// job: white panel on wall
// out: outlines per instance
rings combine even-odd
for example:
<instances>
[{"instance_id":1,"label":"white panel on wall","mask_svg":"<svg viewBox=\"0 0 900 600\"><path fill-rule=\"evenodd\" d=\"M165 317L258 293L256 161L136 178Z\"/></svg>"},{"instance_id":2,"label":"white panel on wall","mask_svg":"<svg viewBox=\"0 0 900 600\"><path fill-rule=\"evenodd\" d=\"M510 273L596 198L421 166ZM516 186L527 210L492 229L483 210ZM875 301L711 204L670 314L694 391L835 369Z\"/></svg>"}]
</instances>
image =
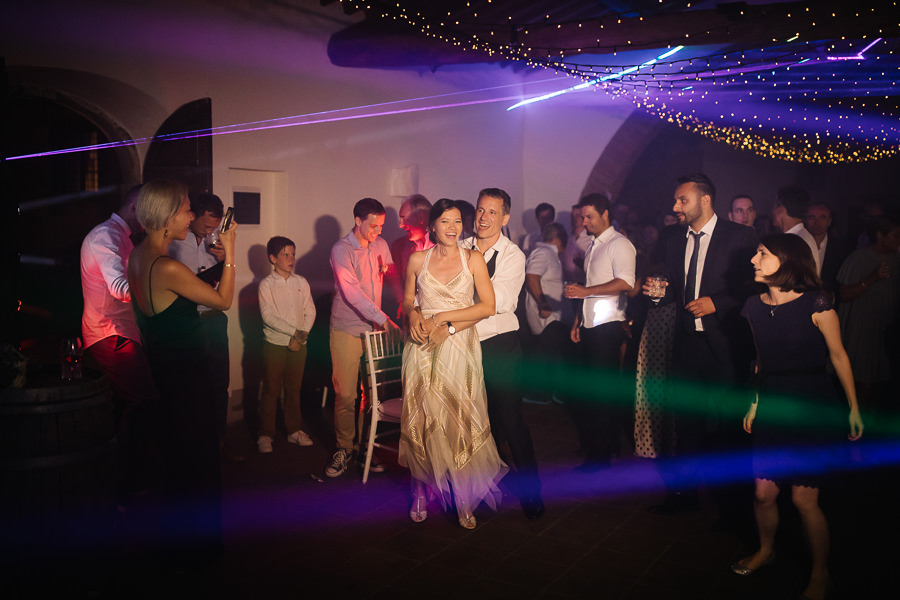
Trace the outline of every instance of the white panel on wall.
<instances>
[{"instance_id":1,"label":"white panel on wall","mask_svg":"<svg viewBox=\"0 0 900 600\"><path fill-rule=\"evenodd\" d=\"M411 165L403 168L395 168L391 170L390 189L390 195L396 197L406 197L418 193L418 165Z\"/></svg>"},{"instance_id":2,"label":"white panel on wall","mask_svg":"<svg viewBox=\"0 0 900 600\"><path fill-rule=\"evenodd\" d=\"M226 206L230 206L235 192L259 194L260 202L259 224L239 223L235 253L236 275L235 296L231 308L227 312L229 319L229 332L231 408L229 412L229 422L242 419L240 393L244 386L243 375L241 367L244 350L244 340L240 325L241 321L253 322L252 316L242 315L241 311L247 310L252 311L255 305L246 299L255 300L255 288L259 280L270 273L271 267L265 254L265 245L270 237L285 233L283 229L286 215L286 176L285 172L250 169L229 168L227 186L221 189L220 196Z\"/></svg>"}]
</instances>

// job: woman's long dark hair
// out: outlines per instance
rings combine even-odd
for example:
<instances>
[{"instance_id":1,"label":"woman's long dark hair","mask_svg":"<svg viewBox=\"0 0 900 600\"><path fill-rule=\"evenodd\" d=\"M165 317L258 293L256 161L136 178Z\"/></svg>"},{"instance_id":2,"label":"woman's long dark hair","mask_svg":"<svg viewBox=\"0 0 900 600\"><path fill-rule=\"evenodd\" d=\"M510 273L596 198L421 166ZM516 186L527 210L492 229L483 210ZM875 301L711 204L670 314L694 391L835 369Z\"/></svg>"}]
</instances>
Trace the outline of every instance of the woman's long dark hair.
<instances>
[{"instance_id":1,"label":"woman's long dark hair","mask_svg":"<svg viewBox=\"0 0 900 600\"><path fill-rule=\"evenodd\" d=\"M759 243L780 260L781 266L774 274L766 278L766 283L783 291L803 292L821 289L822 285L816 270L816 266L810 246L803 239L796 235L779 233L763 236Z\"/></svg>"}]
</instances>

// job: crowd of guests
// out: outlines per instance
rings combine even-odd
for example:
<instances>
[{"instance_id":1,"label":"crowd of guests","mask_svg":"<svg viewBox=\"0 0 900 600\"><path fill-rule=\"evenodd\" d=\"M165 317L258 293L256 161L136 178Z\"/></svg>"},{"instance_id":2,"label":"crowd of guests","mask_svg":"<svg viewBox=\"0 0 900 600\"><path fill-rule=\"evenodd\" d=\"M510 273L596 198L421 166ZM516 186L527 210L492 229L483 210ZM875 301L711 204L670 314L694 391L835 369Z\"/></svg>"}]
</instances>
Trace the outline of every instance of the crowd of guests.
<instances>
[{"instance_id":1,"label":"crowd of guests","mask_svg":"<svg viewBox=\"0 0 900 600\"><path fill-rule=\"evenodd\" d=\"M538 227L515 244L506 233L513 201L503 189L483 188L475 202L409 196L397 211L405 234L390 245L381 236L387 211L379 201L366 197L353 206L354 227L331 250L334 281L329 330L334 395L335 450L323 473L338 478L358 459L359 370L365 332L380 329L405 333L400 463L411 471L411 520L425 520L430 496L457 512L461 527L476 527L475 510L482 502L496 508L500 479L519 499L526 518L537 519L545 512L532 437L522 415L523 389L534 402L563 402L571 413L584 459L579 473L600 473L624 452L658 459L668 494L651 512L667 515L698 508L698 489L718 486L703 456L747 446L740 428L753 433L754 462L733 464L738 479L756 480L755 509L761 549L732 567L744 576L772 561L779 488L789 484L812 546L813 564L807 595L821 598L829 588L827 524L818 506L819 479L842 428L853 441L884 406L898 350L889 337L897 333L900 298L900 220L866 204L866 237L849 245L833 238L831 209L796 185L779 189L770 219L759 216L749 195L733 197L725 219L716 215L716 186L702 173L678 179L671 212L648 224L603 194L589 194L571 209L570 228L557 223L555 207L544 202L534 210ZM163 414L170 433L164 446L164 490L172 500L164 526L189 532L193 545L179 543L173 554L215 555L220 541L219 460L241 460L225 443L228 373L227 311L234 297L236 223L222 229L223 202L211 193L191 199L183 183L155 180L128 192L120 209L88 235L82 247L85 346L111 380L119 410L121 504L142 487L150 430ZM257 446L260 453L271 453L276 436L276 407L281 396L287 442L306 447L315 443L303 426L300 404L307 338L317 315L306 279L295 271L295 242L275 235L265 248L273 270L259 285L264 371ZM715 501L724 519L739 501L725 488ZM645 281L651 274L666 281L662 296ZM383 298L392 295L397 309L383 310ZM145 237L135 248L129 236L142 230ZM370 471L381 472L385 466L372 456Z\"/></svg>"}]
</instances>

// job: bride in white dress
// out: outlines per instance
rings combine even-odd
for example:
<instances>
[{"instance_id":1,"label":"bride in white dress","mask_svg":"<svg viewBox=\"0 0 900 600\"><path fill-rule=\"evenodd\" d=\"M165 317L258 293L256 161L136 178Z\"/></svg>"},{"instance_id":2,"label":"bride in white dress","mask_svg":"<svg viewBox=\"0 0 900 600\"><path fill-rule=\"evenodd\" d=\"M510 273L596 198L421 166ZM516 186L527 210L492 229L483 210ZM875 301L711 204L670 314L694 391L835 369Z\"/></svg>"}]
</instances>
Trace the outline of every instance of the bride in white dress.
<instances>
[{"instance_id":1,"label":"bride in white dress","mask_svg":"<svg viewBox=\"0 0 900 600\"><path fill-rule=\"evenodd\" d=\"M403 403L399 463L409 468L413 479L413 500L410 516L414 522L424 521L427 516L426 486L439 496L445 509L455 504L461 526L471 530L477 525L472 511L482 500L495 510L501 493L497 484L507 471L497 452L488 420L480 344L474 326L478 321L495 313L494 292L483 256L475 251L459 248L457 242L462 230L461 212L453 200L441 199L431 208L429 232L437 246L413 254L409 260L403 305L404 313L410 316L410 337L403 354Z\"/></svg>"}]
</instances>

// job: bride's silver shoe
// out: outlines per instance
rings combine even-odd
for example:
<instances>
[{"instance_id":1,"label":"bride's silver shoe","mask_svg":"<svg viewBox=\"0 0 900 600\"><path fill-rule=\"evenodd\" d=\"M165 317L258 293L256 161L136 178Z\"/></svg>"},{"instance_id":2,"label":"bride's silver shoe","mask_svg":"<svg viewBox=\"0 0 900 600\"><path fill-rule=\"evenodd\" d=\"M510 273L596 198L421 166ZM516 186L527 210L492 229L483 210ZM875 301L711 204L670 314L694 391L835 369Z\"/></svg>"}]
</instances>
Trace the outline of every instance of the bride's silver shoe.
<instances>
[{"instance_id":1,"label":"bride's silver shoe","mask_svg":"<svg viewBox=\"0 0 900 600\"><path fill-rule=\"evenodd\" d=\"M427 519L427 497L424 493L422 496L414 495L413 499L413 503L409 513L409 515L412 521L417 523L422 522Z\"/></svg>"}]
</instances>

